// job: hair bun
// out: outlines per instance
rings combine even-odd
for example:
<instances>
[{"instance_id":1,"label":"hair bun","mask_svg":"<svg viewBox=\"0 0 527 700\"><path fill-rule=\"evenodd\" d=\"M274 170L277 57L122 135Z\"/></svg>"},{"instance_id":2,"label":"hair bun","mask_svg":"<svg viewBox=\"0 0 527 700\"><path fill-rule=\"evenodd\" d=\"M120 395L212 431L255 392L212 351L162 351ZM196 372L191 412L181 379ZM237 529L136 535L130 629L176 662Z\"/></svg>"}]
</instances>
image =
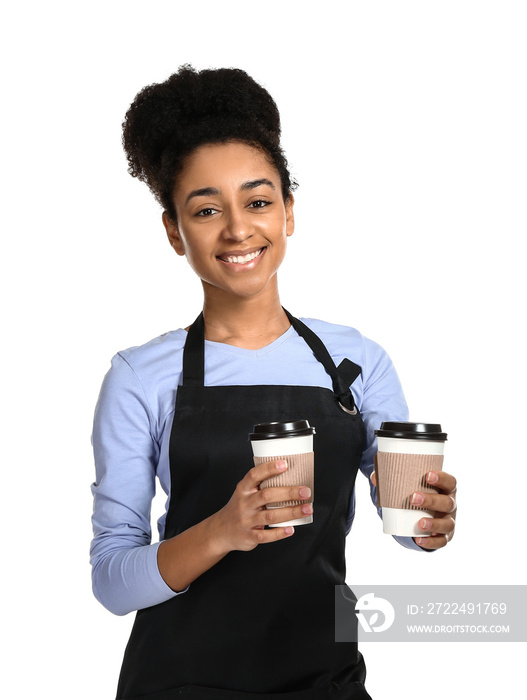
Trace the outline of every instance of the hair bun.
<instances>
[{"instance_id":1,"label":"hair bun","mask_svg":"<svg viewBox=\"0 0 527 700\"><path fill-rule=\"evenodd\" d=\"M271 95L244 71L236 68L207 69L198 71L186 63L163 83L148 85L139 92L126 114L123 124L123 145L127 156L130 174L146 182L162 206L169 209L174 181L183 164L184 158L193 150L203 144L238 140L258 145L268 153L280 173L284 194L288 193L292 185L285 158L280 147L281 124L278 109Z\"/></svg>"}]
</instances>

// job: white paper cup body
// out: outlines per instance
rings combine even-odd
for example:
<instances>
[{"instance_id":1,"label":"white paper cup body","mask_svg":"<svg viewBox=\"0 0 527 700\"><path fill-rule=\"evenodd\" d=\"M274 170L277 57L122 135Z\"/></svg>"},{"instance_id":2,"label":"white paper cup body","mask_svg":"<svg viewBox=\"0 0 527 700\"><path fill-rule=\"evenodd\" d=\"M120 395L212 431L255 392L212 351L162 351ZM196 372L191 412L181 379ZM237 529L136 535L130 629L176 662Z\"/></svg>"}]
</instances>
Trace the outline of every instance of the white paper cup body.
<instances>
[{"instance_id":1,"label":"white paper cup body","mask_svg":"<svg viewBox=\"0 0 527 700\"><path fill-rule=\"evenodd\" d=\"M313 435L306 435L287 438L282 438L258 440L251 441L254 457L260 457L285 456L287 455L308 453L313 451Z\"/></svg>"},{"instance_id":2,"label":"white paper cup body","mask_svg":"<svg viewBox=\"0 0 527 700\"><path fill-rule=\"evenodd\" d=\"M290 455L303 454L313 452L313 434L310 435L298 436L287 438L281 438L258 440L251 441L254 456L263 458L276 457L276 459ZM313 514L302 518L294 519L278 523L270 524L269 527L281 527L303 525L313 523ZM268 510L274 507L267 506Z\"/></svg>"},{"instance_id":3,"label":"white paper cup body","mask_svg":"<svg viewBox=\"0 0 527 700\"><path fill-rule=\"evenodd\" d=\"M382 437L377 437L377 441L378 451L394 453L443 455L445 442L431 441L419 439L400 438Z\"/></svg>"},{"instance_id":4,"label":"white paper cup body","mask_svg":"<svg viewBox=\"0 0 527 700\"><path fill-rule=\"evenodd\" d=\"M426 533L419 528L418 523L423 517L433 517L434 513L427 510L420 510L402 509L382 507L383 533L392 535L418 537L428 537L431 533ZM444 455L444 442L418 439L393 438L388 437L378 437L378 452L409 454Z\"/></svg>"}]
</instances>

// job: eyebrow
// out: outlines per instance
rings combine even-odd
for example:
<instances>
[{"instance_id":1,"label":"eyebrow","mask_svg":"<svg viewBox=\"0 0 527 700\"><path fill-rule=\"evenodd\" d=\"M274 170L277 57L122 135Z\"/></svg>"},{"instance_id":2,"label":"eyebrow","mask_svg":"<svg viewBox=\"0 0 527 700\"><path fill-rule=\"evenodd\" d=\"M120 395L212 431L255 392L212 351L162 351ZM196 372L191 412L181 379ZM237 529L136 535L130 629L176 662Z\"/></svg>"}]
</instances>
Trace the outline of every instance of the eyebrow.
<instances>
[{"instance_id":1,"label":"eyebrow","mask_svg":"<svg viewBox=\"0 0 527 700\"><path fill-rule=\"evenodd\" d=\"M255 180L251 181L248 181L242 184L241 189L246 190L254 189L262 185L266 185L270 187L274 190L276 189L273 183L269 180L265 178Z\"/></svg>"},{"instance_id":2,"label":"eyebrow","mask_svg":"<svg viewBox=\"0 0 527 700\"><path fill-rule=\"evenodd\" d=\"M204 188L201 188L190 192L186 199L185 204L187 204L192 198L197 197L215 196L222 193L219 189L211 187ZM276 189L272 181L266 178L263 178L244 182L241 186L240 190L250 190L255 189L263 185L266 185L270 187L274 190Z\"/></svg>"},{"instance_id":3,"label":"eyebrow","mask_svg":"<svg viewBox=\"0 0 527 700\"><path fill-rule=\"evenodd\" d=\"M186 199L185 204L187 204L193 197L210 196L214 196L220 194L220 190L217 189L217 188L209 187L198 189L190 192Z\"/></svg>"}]
</instances>

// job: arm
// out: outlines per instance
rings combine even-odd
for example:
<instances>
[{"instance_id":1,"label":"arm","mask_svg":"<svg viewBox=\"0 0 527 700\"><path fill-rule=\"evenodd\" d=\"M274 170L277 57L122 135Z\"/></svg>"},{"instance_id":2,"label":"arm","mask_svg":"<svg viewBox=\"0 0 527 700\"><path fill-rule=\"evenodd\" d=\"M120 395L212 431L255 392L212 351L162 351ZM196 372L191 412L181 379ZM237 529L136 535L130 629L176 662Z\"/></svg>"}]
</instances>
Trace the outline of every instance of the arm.
<instances>
[{"instance_id":1,"label":"arm","mask_svg":"<svg viewBox=\"0 0 527 700\"><path fill-rule=\"evenodd\" d=\"M140 383L130 366L119 354L112 361L112 367L104 379L95 413L92 439L96 470L96 479L92 486L94 499L93 526L94 536L91 546L92 581L95 597L109 610L119 615L163 602L177 594L166 585L156 565L159 543L151 544L150 510L155 490L155 476L159 450L153 429L154 421Z\"/></svg>"},{"instance_id":2,"label":"arm","mask_svg":"<svg viewBox=\"0 0 527 700\"><path fill-rule=\"evenodd\" d=\"M408 421L408 410L399 378L391 360L383 348L371 341L364 339L364 351L362 401L359 405L366 430L366 442L362 457L360 468L363 474L368 478L370 486L370 496L381 518L381 509L377 505L377 495L375 483L371 478L374 471L373 460L377 450L377 442L374 431L379 428L383 421ZM394 539L406 548L423 551L413 538L407 537L394 536Z\"/></svg>"},{"instance_id":3,"label":"arm","mask_svg":"<svg viewBox=\"0 0 527 700\"><path fill-rule=\"evenodd\" d=\"M384 420L404 421L408 420L408 412L399 380L389 357L379 346L371 344L370 353L366 353L366 365L369 370L364 386L362 415L366 426L367 436L366 446L360 468L369 479L371 497L381 517L381 510L377 505L375 477L373 469L373 458L377 450L377 443L374 433ZM420 522L424 535L431 531L433 536L418 538L394 536L394 539L407 548L423 551L431 551L443 547L451 540L454 531L456 504L455 500L456 480L453 476L444 472L429 472L428 482L440 490L437 495L413 493L412 502L436 513L434 518L422 518Z\"/></svg>"},{"instance_id":4,"label":"arm","mask_svg":"<svg viewBox=\"0 0 527 700\"><path fill-rule=\"evenodd\" d=\"M93 441L97 478L92 487L94 498L92 557L93 593L103 605L117 615L158 604L186 591L191 582L218 562L230 551L252 549L259 544L276 541L292 535L294 528L274 528L264 531L264 526L273 522L301 517L312 510L309 504L270 510L262 509L266 502L307 499L309 494L300 493L299 487L288 487L259 489L259 483L287 467L285 463L279 469L276 462L264 463L251 469L237 486L229 502L215 514L171 539L151 545L150 509L155 490L155 474L159 451L153 428L155 421L139 381L128 363L118 355L104 381L95 414Z\"/></svg>"},{"instance_id":5,"label":"arm","mask_svg":"<svg viewBox=\"0 0 527 700\"><path fill-rule=\"evenodd\" d=\"M265 503L307 499L311 495L306 486L258 488L261 482L287 469L287 464L283 459L276 462L264 462L252 468L238 484L229 502L219 511L187 530L161 544L158 551L159 569L163 578L171 588L177 590L189 585L202 574L213 566L231 551L249 551L261 544L274 542L294 535L294 527L275 527L265 530L265 525L302 517L312 512L312 506L308 504L264 510Z\"/></svg>"}]
</instances>

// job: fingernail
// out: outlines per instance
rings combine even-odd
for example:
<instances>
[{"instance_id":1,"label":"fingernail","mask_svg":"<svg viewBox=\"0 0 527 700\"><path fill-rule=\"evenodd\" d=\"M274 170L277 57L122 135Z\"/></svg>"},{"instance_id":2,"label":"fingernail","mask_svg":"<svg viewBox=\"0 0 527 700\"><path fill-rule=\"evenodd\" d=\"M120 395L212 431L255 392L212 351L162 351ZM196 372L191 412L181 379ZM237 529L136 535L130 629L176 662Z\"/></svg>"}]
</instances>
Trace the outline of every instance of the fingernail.
<instances>
[{"instance_id":1,"label":"fingernail","mask_svg":"<svg viewBox=\"0 0 527 700\"><path fill-rule=\"evenodd\" d=\"M287 468L287 462L283 460L279 460L281 461L277 461L276 466L277 470L280 471L285 471Z\"/></svg>"},{"instance_id":2,"label":"fingernail","mask_svg":"<svg viewBox=\"0 0 527 700\"><path fill-rule=\"evenodd\" d=\"M423 538L416 538L416 540L415 540L418 545L423 545L427 543L428 538L421 537Z\"/></svg>"},{"instance_id":3,"label":"fingernail","mask_svg":"<svg viewBox=\"0 0 527 700\"><path fill-rule=\"evenodd\" d=\"M411 504L414 505L421 505L424 501L424 497L421 493L417 492L415 492L412 496L411 500Z\"/></svg>"},{"instance_id":4,"label":"fingernail","mask_svg":"<svg viewBox=\"0 0 527 700\"><path fill-rule=\"evenodd\" d=\"M286 527L285 529L285 533L288 535L290 535L294 533L294 528L292 527Z\"/></svg>"},{"instance_id":5,"label":"fingernail","mask_svg":"<svg viewBox=\"0 0 527 700\"><path fill-rule=\"evenodd\" d=\"M419 529L426 530L430 529L431 523L430 524L430 519L426 518L424 518L419 522L419 526L421 528Z\"/></svg>"},{"instance_id":6,"label":"fingernail","mask_svg":"<svg viewBox=\"0 0 527 700\"><path fill-rule=\"evenodd\" d=\"M312 513L312 509L311 505L307 504L303 506L302 507L302 512L307 515L311 514Z\"/></svg>"},{"instance_id":7,"label":"fingernail","mask_svg":"<svg viewBox=\"0 0 527 700\"><path fill-rule=\"evenodd\" d=\"M306 498L310 497L311 493L311 490L307 487L303 487L299 490L299 494L302 498Z\"/></svg>"},{"instance_id":8,"label":"fingernail","mask_svg":"<svg viewBox=\"0 0 527 700\"><path fill-rule=\"evenodd\" d=\"M436 483L439 479L437 473L433 472L429 472L427 475L427 481L430 483Z\"/></svg>"}]
</instances>

